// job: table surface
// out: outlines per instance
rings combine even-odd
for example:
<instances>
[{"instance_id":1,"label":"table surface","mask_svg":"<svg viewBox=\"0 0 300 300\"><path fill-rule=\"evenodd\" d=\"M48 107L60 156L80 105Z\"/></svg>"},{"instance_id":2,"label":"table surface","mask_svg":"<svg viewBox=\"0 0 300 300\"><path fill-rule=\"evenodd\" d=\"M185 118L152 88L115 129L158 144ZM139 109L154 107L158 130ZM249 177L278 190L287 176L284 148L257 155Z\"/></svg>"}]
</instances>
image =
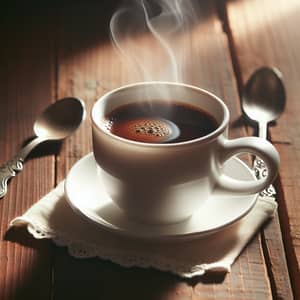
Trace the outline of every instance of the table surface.
<instances>
[{"instance_id":1,"label":"table surface","mask_svg":"<svg viewBox=\"0 0 300 300\"><path fill-rule=\"evenodd\" d=\"M252 240L233 265L230 273L222 276L215 275L185 280L171 274L151 269L123 268L113 263L97 259L76 259L70 256L64 247L58 247L48 240L34 240L24 228L8 230L8 224L15 217L20 215L64 178L73 164L92 149L90 123L88 119L76 133L61 144L42 146L32 154L25 164L24 169L10 182L8 194L0 202L0 299L192 299L300 299L300 132L299 80L300 76L300 2L296 0L242 0L216 1L198 1L199 8L195 10L196 21L183 37L185 45L182 75L182 81L207 89L223 99L231 110L230 137L236 137L254 134L253 126L242 117L240 101L243 86L250 75L257 68L265 65L278 67L282 72L287 94L287 103L285 112L280 119L269 128L269 137L281 155L280 173L275 183L279 207L278 213ZM0 70L0 157L2 163L11 158L26 141L33 136L32 126L37 115L48 105L63 97L74 96L84 99L89 112L95 100L107 91L124 84L145 79L134 64L116 52L109 38L109 21L120 2L107 0L94 2L25 2L16 6L2 7L0 22L1 41ZM143 55L151 74L160 74L161 68L167 60L165 53L147 34L137 33L131 37L137 41L138 49L132 48L133 53Z\"/></svg>"}]
</instances>

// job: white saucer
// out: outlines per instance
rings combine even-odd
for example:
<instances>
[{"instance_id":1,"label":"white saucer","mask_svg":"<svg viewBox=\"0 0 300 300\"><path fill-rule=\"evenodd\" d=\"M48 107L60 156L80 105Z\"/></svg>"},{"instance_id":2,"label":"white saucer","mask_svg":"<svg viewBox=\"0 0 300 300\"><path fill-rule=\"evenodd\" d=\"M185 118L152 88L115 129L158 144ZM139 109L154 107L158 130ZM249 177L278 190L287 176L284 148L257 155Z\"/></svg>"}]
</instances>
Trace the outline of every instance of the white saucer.
<instances>
[{"instance_id":1,"label":"white saucer","mask_svg":"<svg viewBox=\"0 0 300 300\"><path fill-rule=\"evenodd\" d=\"M81 159L73 166L68 175L65 182L65 191L68 201L73 209L85 217L91 222L99 226L103 229L127 236L138 238L169 240L189 240L222 229L238 220L249 212L256 202L257 195L243 195L223 194L216 192L210 198L191 218L184 222L168 225L152 225L142 224L130 219L115 205L107 194L98 177L96 163L93 154L91 153ZM224 165L225 173L235 178L245 180L251 180L255 179L249 167L240 160L236 158L232 158Z\"/></svg>"}]
</instances>

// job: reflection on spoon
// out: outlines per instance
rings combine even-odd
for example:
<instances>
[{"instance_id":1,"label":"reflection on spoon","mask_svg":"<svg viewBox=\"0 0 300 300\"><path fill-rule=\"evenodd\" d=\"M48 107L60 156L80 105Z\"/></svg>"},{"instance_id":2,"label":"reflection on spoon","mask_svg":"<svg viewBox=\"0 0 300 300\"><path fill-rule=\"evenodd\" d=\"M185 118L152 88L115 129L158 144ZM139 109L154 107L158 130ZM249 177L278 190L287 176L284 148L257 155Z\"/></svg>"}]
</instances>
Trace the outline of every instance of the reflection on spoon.
<instances>
[{"instance_id":1,"label":"reflection on spoon","mask_svg":"<svg viewBox=\"0 0 300 300\"><path fill-rule=\"evenodd\" d=\"M86 113L84 104L80 99L70 97L68 98L64 98L54 103L44 110L34 123L34 132L36 136L33 140L20 150L20 152L11 160L0 166L0 199L7 193L7 184L9 179L15 176L17 171L21 171L23 168L23 162L31 151L37 146L43 142L48 141L56 141L64 139L70 135L78 128L85 117Z\"/></svg>"},{"instance_id":2,"label":"reflection on spoon","mask_svg":"<svg viewBox=\"0 0 300 300\"><path fill-rule=\"evenodd\" d=\"M265 139L267 138L267 124L272 121L275 121L281 114L284 110L285 106L285 91L281 73L276 68L262 67L252 74L245 87L242 97L242 108L245 114L252 120L258 123L259 129L259 136Z\"/></svg>"}]
</instances>

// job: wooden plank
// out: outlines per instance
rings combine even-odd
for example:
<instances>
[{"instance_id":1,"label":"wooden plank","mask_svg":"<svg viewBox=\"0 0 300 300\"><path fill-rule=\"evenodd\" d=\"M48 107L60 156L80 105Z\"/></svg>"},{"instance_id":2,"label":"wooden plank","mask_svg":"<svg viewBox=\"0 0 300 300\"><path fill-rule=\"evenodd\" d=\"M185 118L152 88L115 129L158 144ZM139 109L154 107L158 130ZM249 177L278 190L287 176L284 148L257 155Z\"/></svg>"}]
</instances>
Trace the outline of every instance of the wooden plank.
<instances>
[{"instance_id":1,"label":"wooden plank","mask_svg":"<svg viewBox=\"0 0 300 300\"><path fill-rule=\"evenodd\" d=\"M256 236L234 265L231 273L224 278L213 277L186 281L172 275L152 270L132 269L123 269L111 263L100 260L92 259L82 261L69 257L65 249L56 249L55 254L54 285L54 299L81 299L87 292L89 296L100 295L104 298L117 299L121 297L125 299L214 299L271 299L272 295L269 282L259 237ZM66 5L61 9L59 18L58 93L59 97L70 95L83 98L86 102L89 110L96 99L108 90L126 83L144 79L132 71L133 67L127 64L114 50L108 38L107 28L111 13L114 9L114 4L104 2L87 6L79 4ZM245 135L242 127L236 125L241 114L239 106L238 95L225 33L223 31L214 2L208 2L200 1L200 16L190 35L186 36L186 42L193 47L186 52L187 58L184 67L184 81L207 89L217 94L227 103L231 111L231 137ZM58 180L62 180L73 163L83 155L91 151L90 125L88 120L85 125L65 144L58 158L57 171ZM147 49L151 49L151 62L153 70L159 70L163 61L163 57L159 48L154 45L149 37L145 35L136 37L141 45ZM80 14L80 22L76 19Z\"/></svg>"},{"instance_id":2,"label":"wooden plank","mask_svg":"<svg viewBox=\"0 0 300 300\"><path fill-rule=\"evenodd\" d=\"M267 225L263 232L263 237L264 251L266 254L266 259L269 271L269 274L273 292L274 299L293 299L293 294L291 286L290 277L288 272L286 259L284 247L283 243L282 238L278 233L280 229L280 224L278 214L277 212L273 220Z\"/></svg>"},{"instance_id":3,"label":"wooden plank","mask_svg":"<svg viewBox=\"0 0 300 300\"><path fill-rule=\"evenodd\" d=\"M0 54L0 101L1 105L0 114L1 125L0 130L0 152L1 164L14 156L24 141L33 136L32 126L38 113L54 99L54 50L52 42L52 33L47 12L42 6L30 7L27 2L25 7L20 2L17 7L11 6L2 7L0 14L1 25L0 30L1 41ZM0 299L49 299L51 284L51 251L49 241L37 241L30 237L26 230L12 230L7 232L9 222L15 217L25 212L32 204L53 187L54 183L54 156L37 157L26 162L24 170L11 181L7 195L0 202Z\"/></svg>"},{"instance_id":4,"label":"wooden plank","mask_svg":"<svg viewBox=\"0 0 300 300\"><path fill-rule=\"evenodd\" d=\"M299 1L257 1L228 1L228 16L230 33L234 44L234 50L237 55L237 62L239 66L240 79L241 85L245 82L253 70L264 65L276 66L282 71L287 93L287 101L286 112L270 130L271 139L281 154L280 183L276 188L282 190L278 197L280 222L283 228L285 248L295 297L300 298L300 258L299 237L300 215L299 196L299 125L298 84L300 61L298 55L300 48L298 27L300 7ZM276 282L278 294L283 299L290 299L288 275L285 270L286 283L282 282L282 273L277 271L272 273ZM273 246L272 238L270 234L266 239L268 249L274 264L286 261L283 255L278 259L278 252L271 254ZM278 249L283 246L277 245Z\"/></svg>"}]
</instances>

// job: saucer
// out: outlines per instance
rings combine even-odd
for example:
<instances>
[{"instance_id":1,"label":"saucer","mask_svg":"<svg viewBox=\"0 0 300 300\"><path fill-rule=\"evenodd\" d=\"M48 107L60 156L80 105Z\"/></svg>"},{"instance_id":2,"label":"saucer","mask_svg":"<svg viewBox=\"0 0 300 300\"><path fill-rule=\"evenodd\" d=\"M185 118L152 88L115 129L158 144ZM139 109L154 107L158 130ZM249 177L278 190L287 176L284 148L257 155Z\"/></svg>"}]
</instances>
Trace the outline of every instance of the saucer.
<instances>
[{"instance_id":1,"label":"saucer","mask_svg":"<svg viewBox=\"0 0 300 300\"><path fill-rule=\"evenodd\" d=\"M90 153L78 161L71 169L65 181L65 192L67 200L73 209L89 221L103 229L128 237L148 239L171 240L187 240L196 238L225 228L240 219L249 212L256 202L257 198L257 194L253 195L238 195L229 193L223 194L217 191L213 193L201 208L193 214L193 216L184 222L165 225L147 225L128 218L113 202L106 192L105 188L97 175L97 166L93 154ZM248 180L254 180L255 178L251 170L247 165L237 158L231 158L224 166L224 172L228 175L237 179Z\"/></svg>"}]
</instances>

